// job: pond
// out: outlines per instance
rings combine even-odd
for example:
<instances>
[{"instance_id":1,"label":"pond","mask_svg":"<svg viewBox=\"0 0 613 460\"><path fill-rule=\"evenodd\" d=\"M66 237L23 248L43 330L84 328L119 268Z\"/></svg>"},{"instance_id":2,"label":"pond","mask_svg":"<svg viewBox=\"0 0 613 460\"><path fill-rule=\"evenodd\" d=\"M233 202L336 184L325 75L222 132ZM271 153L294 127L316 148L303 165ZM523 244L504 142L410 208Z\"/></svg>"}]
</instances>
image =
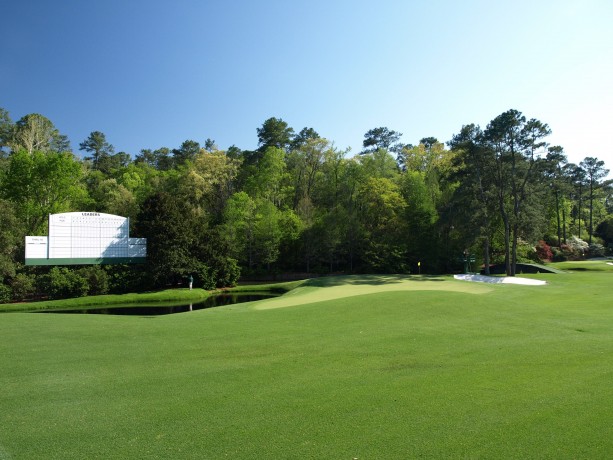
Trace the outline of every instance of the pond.
<instances>
[{"instance_id":1,"label":"pond","mask_svg":"<svg viewBox=\"0 0 613 460\"><path fill-rule=\"evenodd\" d=\"M147 304L111 305L110 306L72 309L54 310L42 310L34 313L52 313L85 314L122 315L147 316L155 316L186 312L239 303L248 302L270 298L278 296L271 294L242 294L235 293L231 294L222 294L209 297L202 301L185 304L167 304L169 303Z\"/></svg>"}]
</instances>

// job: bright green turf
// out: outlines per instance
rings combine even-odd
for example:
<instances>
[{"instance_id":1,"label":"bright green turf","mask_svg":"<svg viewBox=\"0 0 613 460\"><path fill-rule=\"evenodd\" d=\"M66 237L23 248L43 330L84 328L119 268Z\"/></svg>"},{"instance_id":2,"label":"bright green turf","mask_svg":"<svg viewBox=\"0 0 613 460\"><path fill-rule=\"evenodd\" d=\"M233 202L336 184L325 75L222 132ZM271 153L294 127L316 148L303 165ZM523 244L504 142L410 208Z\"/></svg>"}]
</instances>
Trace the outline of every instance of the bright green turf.
<instances>
[{"instance_id":1,"label":"bright green turf","mask_svg":"<svg viewBox=\"0 0 613 460\"><path fill-rule=\"evenodd\" d=\"M123 304L155 304L180 303L203 300L210 295L210 292L200 289L195 289L191 290L185 288L181 289L172 289L156 292L134 293L115 295L101 295L58 300L40 301L35 302L19 303L0 304L0 312L23 311L46 310L100 306Z\"/></svg>"},{"instance_id":2,"label":"bright green turf","mask_svg":"<svg viewBox=\"0 0 613 460\"><path fill-rule=\"evenodd\" d=\"M9 312L63 309L82 309L88 307L100 307L112 305L165 305L169 306L201 301L211 295L225 291L241 293L256 293L264 291L276 294L282 294L291 290L305 282L305 280L291 282L279 283L273 285L269 284L239 286L225 290L208 291L201 289L176 288L153 292L90 296L67 299L16 303L0 304L0 312Z\"/></svg>"},{"instance_id":3,"label":"bright green turf","mask_svg":"<svg viewBox=\"0 0 613 460\"><path fill-rule=\"evenodd\" d=\"M157 458L323 459L458 458L613 458L613 267L605 264L603 270L528 276L549 281L548 286L480 285L445 278L343 277L314 280L277 299L152 318L118 316L0 313L0 459Z\"/></svg>"}]
</instances>

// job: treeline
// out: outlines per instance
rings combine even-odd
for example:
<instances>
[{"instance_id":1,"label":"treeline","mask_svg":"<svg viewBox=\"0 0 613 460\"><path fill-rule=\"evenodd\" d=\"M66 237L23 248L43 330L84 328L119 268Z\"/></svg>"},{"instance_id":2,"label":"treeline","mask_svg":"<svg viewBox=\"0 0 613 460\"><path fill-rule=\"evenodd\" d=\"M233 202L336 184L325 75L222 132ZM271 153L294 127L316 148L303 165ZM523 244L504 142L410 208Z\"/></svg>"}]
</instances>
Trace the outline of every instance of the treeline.
<instances>
[{"instance_id":1,"label":"treeline","mask_svg":"<svg viewBox=\"0 0 613 460\"><path fill-rule=\"evenodd\" d=\"M549 126L512 109L498 116L483 129L473 124L464 125L446 144L427 136L414 145L401 142L402 134L382 126L364 134L363 151L352 157L309 127L296 132L282 119L270 118L257 130L257 150L219 149L213 140L186 140L178 148L145 148L136 155L116 151L102 132L94 131L78 145L83 157L72 154L69 141L45 116L30 113L14 123L5 109L0 111L0 301L17 300L39 293L55 297L159 288L180 283L193 274L197 285L208 288L233 285L240 277L253 278L302 273L317 274L366 272L389 273L435 273L460 270L466 254L476 255L478 265L505 264L507 274L514 275L517 262L602 256L613 241L612 194L604 163L591 155L578 164L568 163L562 147L546 144ZM24 235L47 235L47 214L71 211L95 211L130 217L132 236L148 238L148 263L142 266L66 267L24 267Z\"/></svg>"}]
</instances>

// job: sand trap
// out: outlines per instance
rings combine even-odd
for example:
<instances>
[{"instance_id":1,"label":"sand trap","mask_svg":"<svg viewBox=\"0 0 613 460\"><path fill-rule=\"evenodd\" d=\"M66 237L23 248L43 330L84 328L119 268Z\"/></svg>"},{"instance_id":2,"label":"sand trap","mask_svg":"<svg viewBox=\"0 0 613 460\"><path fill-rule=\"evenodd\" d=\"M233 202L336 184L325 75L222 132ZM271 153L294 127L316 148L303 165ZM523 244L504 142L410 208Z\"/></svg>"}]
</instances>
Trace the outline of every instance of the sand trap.
<instances>
[{"instance_id":1,"label":"sand trap","mask_svg":"<svg viewBox=\"0 0 613 460\"><path fill-rule=\"evenodd\" d=\"M498 284L511 284L534 285L544 285L548 283L546 281L531 279L511 277L496 277L473 274L462 274L460 275L454 275L455 279L467 281L487 283Z\"/></svg>"},{"instance_id":2,"label":"sand trap","mask_svg":"<svg viewBox=\"0 0 613 460\"><path fill-rule=\"evenodd\" d=\"M613 265L613 263L609 262L606 263L609 265Z\"/></svg>"}]
</instances>

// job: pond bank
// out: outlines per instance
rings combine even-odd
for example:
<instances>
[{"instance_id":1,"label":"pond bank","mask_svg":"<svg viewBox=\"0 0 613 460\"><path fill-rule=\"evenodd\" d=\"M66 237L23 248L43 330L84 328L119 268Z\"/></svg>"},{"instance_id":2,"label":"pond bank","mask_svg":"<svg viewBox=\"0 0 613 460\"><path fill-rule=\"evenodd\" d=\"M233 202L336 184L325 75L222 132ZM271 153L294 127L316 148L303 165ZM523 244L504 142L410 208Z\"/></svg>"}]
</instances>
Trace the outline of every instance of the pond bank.
<instances>
[{"instance_id":1,"label":"pond bank","mask_svg":"<svg viewBox=\"0 0 613 460\"><path fill-rule=\"evenodd\" d=\"M133 304L180 303L201 302L211 296L223 293L243 293L252 292L256 293L271 292L275 294L282 294L291 290L304 282L302 281L257 285L246 285L209 291L201 289L193 289L181 288L152 292L94 296L66 299L21 303L0 304L0 312L20 312L73 308Z\"/></svg>"}]
</instances>

